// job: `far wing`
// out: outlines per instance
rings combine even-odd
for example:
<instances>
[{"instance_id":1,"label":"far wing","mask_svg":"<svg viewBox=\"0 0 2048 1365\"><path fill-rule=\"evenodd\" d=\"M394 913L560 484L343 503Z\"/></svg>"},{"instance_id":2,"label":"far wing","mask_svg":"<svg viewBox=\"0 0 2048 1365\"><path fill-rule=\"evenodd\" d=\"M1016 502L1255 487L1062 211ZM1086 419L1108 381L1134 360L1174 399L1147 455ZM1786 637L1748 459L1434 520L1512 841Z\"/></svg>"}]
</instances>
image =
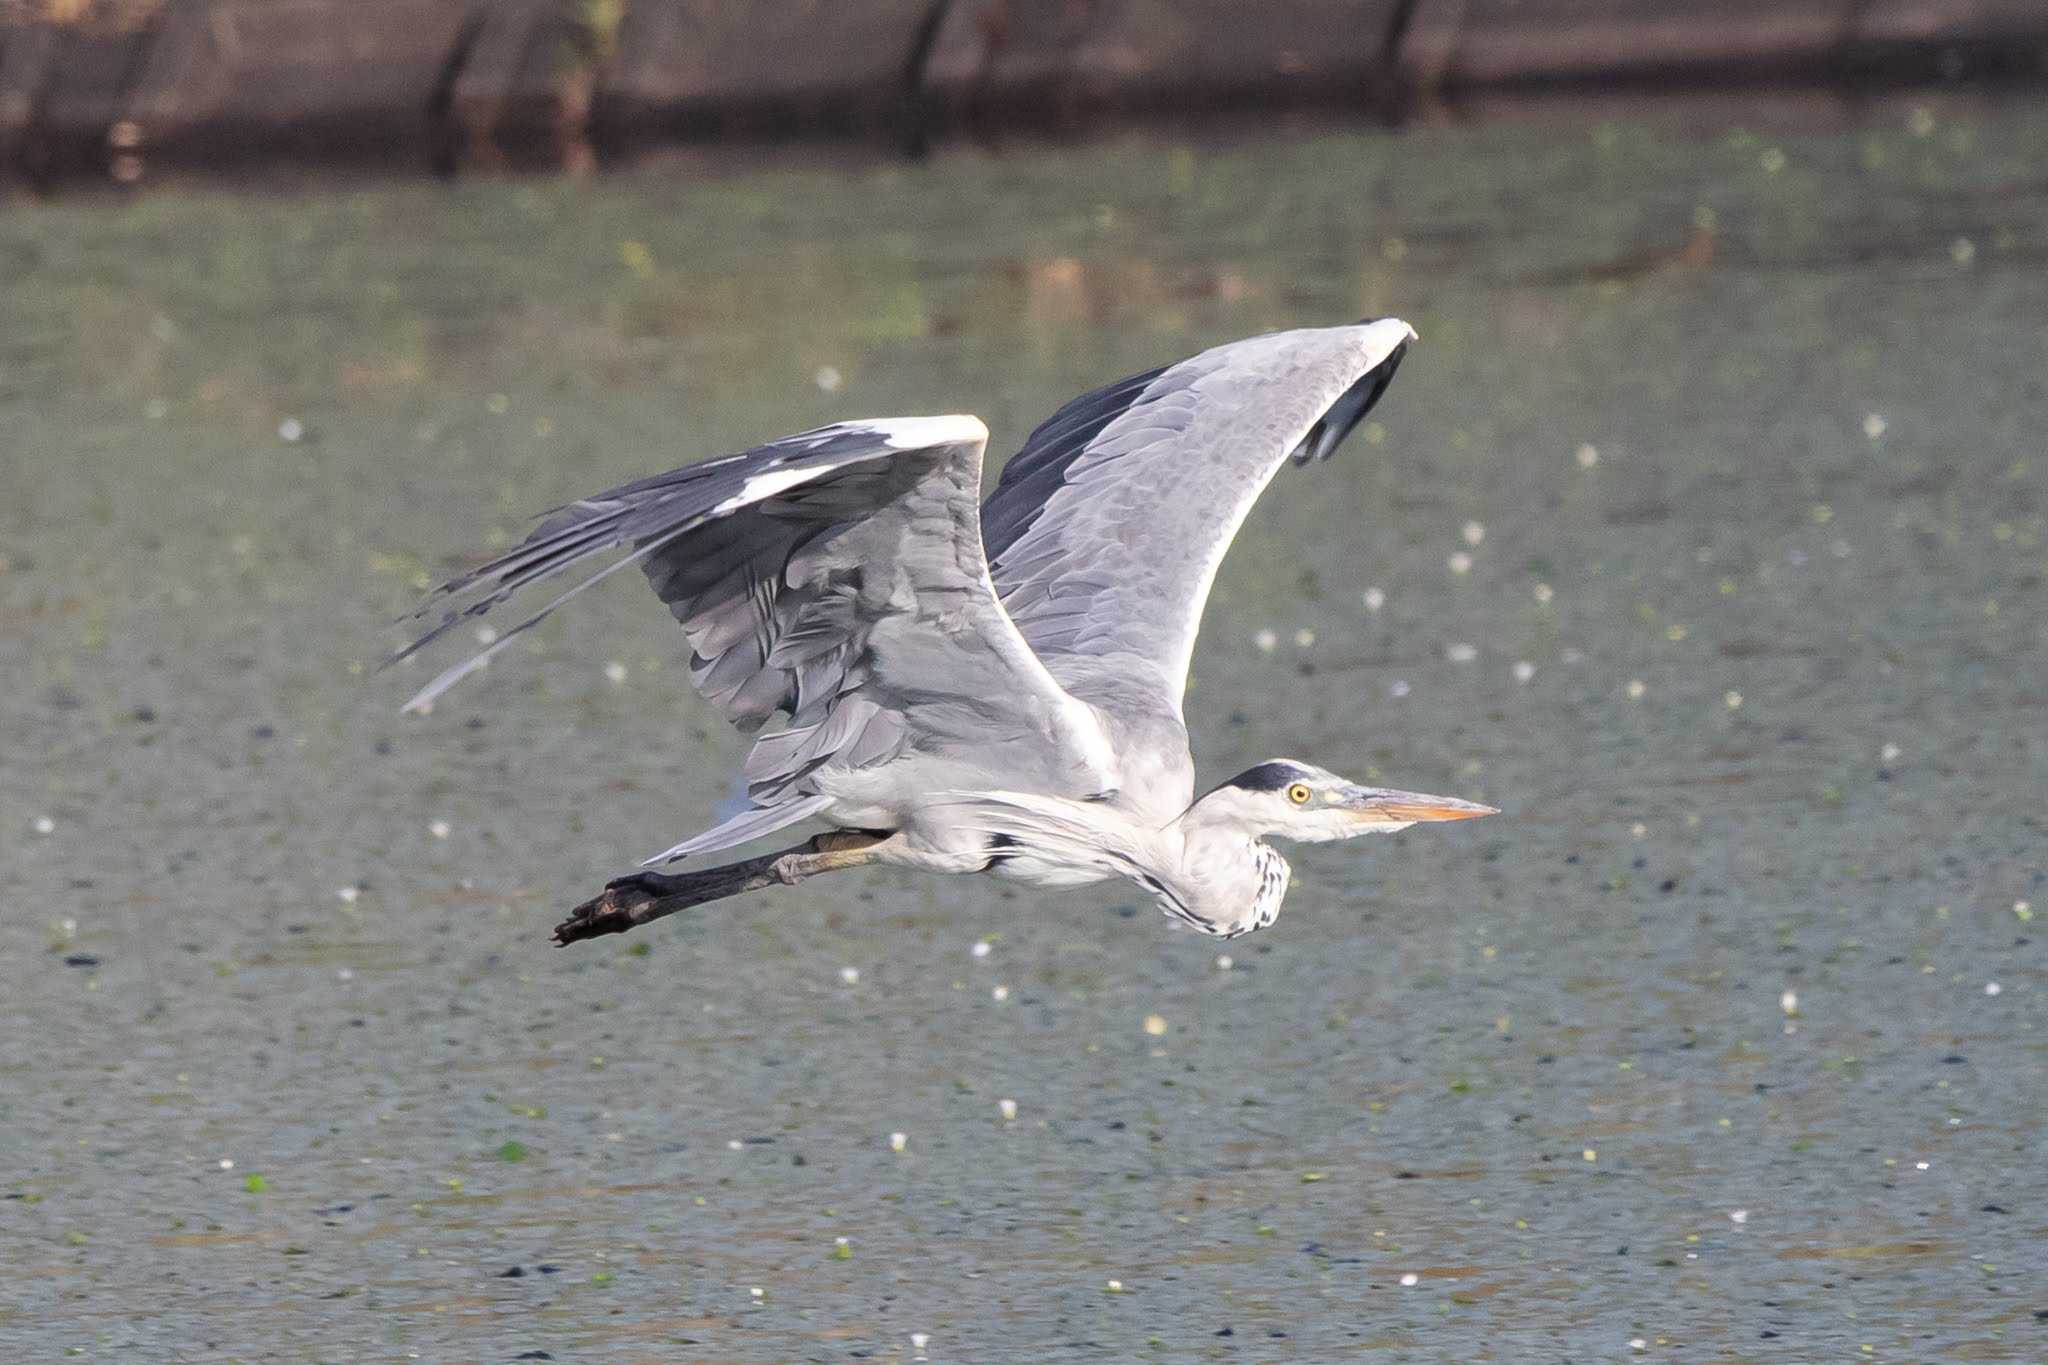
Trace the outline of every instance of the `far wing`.
<instances>
[{"instance_id":1,"label":"far wing","mask_svg":"<svg viewBox=\"0 0 2048 1365\"><path fill-rule=\"evenodd\" d=\"M1113 786L1110 757L1096 714L1055 684L997 603L982 552L977 503L986 428L972 416L850 421L785 438L742 454L692 465L572 503L548 516L520 546L431 593L415 616L442 610L442 620L400 658L531 584L594 556L628 550L476 656L439 674L408 706L421 708L571 596L629 563L638 563L686 632L696 688L744 732L755 733L779 713L787 722L758 739L745 769L756 807L806 806L815 812L820 771L871 767L913 750L998 766L1028 786L1093 791Z\"/></svg>"},{"instance_id":2,"label":"far wing","mask_svg":"<svg viewBox=\"0 0 2048 1365\"><path fill-rule=\"evenodd\" d=\"M996 591L1024 638L1075 695L1107 705L1138 691L1178 719L1194 642L1214 575L1250 508L1282 463L1326 458L1385 390L1414 332L1397 318L1351 326L1283 332L1230 343L1076 399L1038 428L1008 465L981 515Z\"/></svg>"}]
</instances>

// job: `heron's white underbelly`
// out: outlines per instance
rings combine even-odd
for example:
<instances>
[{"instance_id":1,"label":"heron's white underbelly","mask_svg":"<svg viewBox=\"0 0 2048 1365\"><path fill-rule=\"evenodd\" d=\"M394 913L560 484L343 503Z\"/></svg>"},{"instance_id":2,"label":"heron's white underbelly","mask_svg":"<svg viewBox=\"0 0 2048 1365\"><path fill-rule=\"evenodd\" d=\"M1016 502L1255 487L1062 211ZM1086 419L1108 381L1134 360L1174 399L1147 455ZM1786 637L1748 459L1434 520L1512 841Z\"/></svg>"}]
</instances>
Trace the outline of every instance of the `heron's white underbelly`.
<instances>
[{"instance_id":1,"label":"heron's white underbelly","mask_svg":"<svg viewBox=\"0 0 2048 1365\"><path fill-rule=\"evenodd\" d=\"M1081 866L1012 851L993 862L987 870L992 875L1041 887L1060 888L1087 885L1113 879L1112 875L1098 866Z\"/></svg>"}]
</instances>

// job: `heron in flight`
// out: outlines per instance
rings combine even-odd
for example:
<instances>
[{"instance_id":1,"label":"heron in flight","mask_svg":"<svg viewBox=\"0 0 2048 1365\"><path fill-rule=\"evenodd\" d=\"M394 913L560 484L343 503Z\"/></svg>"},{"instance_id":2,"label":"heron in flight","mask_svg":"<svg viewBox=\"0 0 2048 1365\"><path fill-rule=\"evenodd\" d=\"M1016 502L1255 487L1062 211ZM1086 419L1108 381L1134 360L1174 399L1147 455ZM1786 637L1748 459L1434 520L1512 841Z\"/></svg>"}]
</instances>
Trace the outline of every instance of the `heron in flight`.
<instances>
[{"instance_id":1,"label":"heron in flight","mask_svg":"<svg viewBox=\"0 0 2048 1365\"><path fill-rule=\"evenodd\" d=\"M608 552L625 551L473 657L438 675L406 707L418 711L572 596L635 563L684 629L695 688L743 732L757 736L744 767L748 807L647 861L649 867L732 847L812 819L834 827L807 842L764 857L673 875L647 871L615 880L555 929L559 944L622 931L712 899L873 863L940 873L987 873L1050 888L1129 878L1170 916L1208 934L1230 938L1274 923L1289 884L1289 864L1262 837L1319 842L1495 813L1467 800L1359 785L1311 763L1282 759L1261 763L1197 796L1182 696L1212 579L1253 503L1281 466L1326 460L1385 392L1415 332L1393 318L1275 333L1225 344L1075 398L1032 432L985 503L978 501L988 428L966 414L839 422L625 485L548 513L518 547L432 591L411 619L440 618L400 659L523 588Z\"/></svg>"}]
</instances>

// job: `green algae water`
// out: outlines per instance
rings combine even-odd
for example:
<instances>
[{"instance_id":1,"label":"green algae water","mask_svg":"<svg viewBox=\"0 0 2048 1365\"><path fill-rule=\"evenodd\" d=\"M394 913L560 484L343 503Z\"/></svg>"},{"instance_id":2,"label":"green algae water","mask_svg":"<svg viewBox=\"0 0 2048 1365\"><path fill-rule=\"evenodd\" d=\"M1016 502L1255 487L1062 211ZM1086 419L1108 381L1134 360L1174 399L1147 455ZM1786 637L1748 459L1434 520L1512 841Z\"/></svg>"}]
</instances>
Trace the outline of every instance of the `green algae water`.
<instances>
[{"instance_id":1,"label":"green algae water","mask_svg":"<svg viewBox=\"0 0 2048 1365\"><path fill-rule=\"evenodd\" d=\"M2038 1359L2048 758L2048 112L2028 105L1885 104L1817 128L1572 122L955 153L925 164L650 170L603 180L15 203L0 222L0 1340L17 1358L559 1360ZM1188 706L1205 777L1280 754L1504 808L1484 823L1290 851L1298 882L1276 927L1228 945L1173 930L1139 896L864 873L729 903L569 952L547 946L559 911L712 816L744 747L690 691L673 622L637 581L586 596L420 719L396 711L425 672L375 669L418 590L568 497L841 416L976 411L1005 452L1068 395L1231 337L1388 313L1421 333L1387 400L1333 463L1279 476L1216 584Z\"/></svg>"}]
</instances>

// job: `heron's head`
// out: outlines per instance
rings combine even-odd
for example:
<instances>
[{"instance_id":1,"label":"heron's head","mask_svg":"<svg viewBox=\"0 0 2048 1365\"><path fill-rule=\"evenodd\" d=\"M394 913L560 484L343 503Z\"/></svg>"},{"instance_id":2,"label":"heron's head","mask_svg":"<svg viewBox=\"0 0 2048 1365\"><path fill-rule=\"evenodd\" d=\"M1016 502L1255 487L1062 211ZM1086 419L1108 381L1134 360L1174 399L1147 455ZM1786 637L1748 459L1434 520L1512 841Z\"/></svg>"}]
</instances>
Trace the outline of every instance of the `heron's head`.
<instances>
[{"instance_id":1,"label":"heron's head","mask_svg":"<svg viewBox=\"0 0 2048 1365\"><path fill-rule=\"evenodd\" d=\"M1396 832L1418 822L1462 820L1497 813L1495 808L1455 798L1356 784L1311 764L1285 759L1264 762L1235 776L1203 796L1189 812L1199 814L1201 824L1234 826L1251 836L1270 836L1306 842L1326 842L1368 833Z\"/></svg>"}]
</instances>

